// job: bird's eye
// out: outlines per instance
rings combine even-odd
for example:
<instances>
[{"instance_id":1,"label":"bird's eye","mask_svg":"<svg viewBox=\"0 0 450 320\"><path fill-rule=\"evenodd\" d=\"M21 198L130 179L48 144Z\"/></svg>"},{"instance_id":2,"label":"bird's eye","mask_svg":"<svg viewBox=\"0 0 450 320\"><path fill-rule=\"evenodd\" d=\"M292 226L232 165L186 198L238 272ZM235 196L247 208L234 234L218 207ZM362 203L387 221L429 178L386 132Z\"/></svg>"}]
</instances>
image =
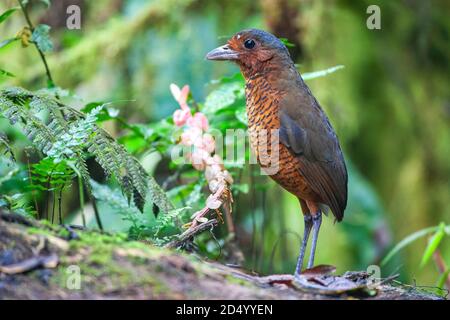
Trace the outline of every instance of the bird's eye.
<instances>
[{"instance_id":1,"label":"bird's eye","mask_svg":"<svg viewBox=\"0 0 450 320\"><path fill-rule=\"evenodd\" d=\"M250 49L252 49L255 45L255 41L252 39L247 39L244 43L245 48Z\"/></svg>"}]
</instances>

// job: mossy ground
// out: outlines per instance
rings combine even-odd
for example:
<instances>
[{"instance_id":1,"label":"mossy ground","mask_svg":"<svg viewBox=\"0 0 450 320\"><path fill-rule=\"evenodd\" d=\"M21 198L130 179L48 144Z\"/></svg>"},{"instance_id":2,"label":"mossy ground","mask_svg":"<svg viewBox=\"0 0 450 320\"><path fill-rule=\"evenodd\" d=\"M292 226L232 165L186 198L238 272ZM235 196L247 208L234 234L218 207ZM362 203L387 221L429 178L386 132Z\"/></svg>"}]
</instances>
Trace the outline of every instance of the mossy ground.
<instances>
[{"instance_id":1,"label":"mossy ground","mask_svg":"<svg viewBox=\"0 0 450 320\"><path fill-rule=\"evenodd\" d=\"M64 228L35 222L30 226L2 220L0 214L0 262L8 254L15 261L8 261L15 263L40 255L58 254L59 262L56 268L50 269L39 268L31 271L12 275L0 273L0 299L162 299L323 299L328 297L304 293L287 286L261 286L257 282L245 279L245 271L230 268L215 262L208 262L197 257L176 251L157 247L141 242L129 240L125 234L105 234L93 231L76 231L76 237ZM73 286L74 274L79 275L79 289Z\"/></svg>"}]
</instances>

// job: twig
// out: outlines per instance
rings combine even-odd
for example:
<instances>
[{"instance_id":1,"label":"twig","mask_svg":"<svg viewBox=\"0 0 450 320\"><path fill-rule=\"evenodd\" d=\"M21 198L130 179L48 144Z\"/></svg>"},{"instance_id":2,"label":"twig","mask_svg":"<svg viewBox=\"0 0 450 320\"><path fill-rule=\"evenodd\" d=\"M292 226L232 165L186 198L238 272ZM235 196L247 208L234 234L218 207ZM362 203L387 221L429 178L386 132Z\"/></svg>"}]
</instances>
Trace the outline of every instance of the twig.
<instances>
[{"instance_id":1,"label":"twig","mask_svg":"<svg viewBox=\"0 0 450 320\"><path fill-rule=\"evenodd\" d=\"M192 227L187 230L178 237L178 239L172 241L165 245L166 248L174 248L181 247L184 243L188 241L192 238L197 235L218 225L218 220L216 219L212 219L193 227Z\"/></svg>"},{"instance_id":2,"label":"twig","mask_svg":"<svg viewBox=\"0 0 450 320\"><path fill-rule=\"evenodd\" d=\"M102 222L101 221L100 216L97 205L96 200L94 197L91 197L91 199L93 206L95 217L96 221L98 226L101 231L104 231Z\"/></svg>"},{"instance_id":3,"label":"twig","mask_svg":"<svg viewBox=\"0 0 450 320\"><path fill-rule=\"evenodd\" d=\"M171 175L167 178L165 180L161 186L161 187L163 190L167 190L170 184L173 182L177 181L180 176L181 172L181 169L179 169L176 171Z\"/></svg>"},{"instance_id":4,"label":"twig","mask_svg":"<svg viewBox=\"0 0 450 320\"><path fill-rule=\"evenodd\" d=\"M84 208L84 190L82 178L79 174L78 176L78 180L79 194L79 198L81 211L81 215L82 219L83 227L86 228L86 220Z\"/></svg>"},{"instance_id":5,"label":"twig","mask_svg":"<svg viewBox=\"0 0 450 320\"><path fill-rule=\"evenodd\" d=\"M11 274L18 274L27 272L35 269L40 267L47 268L55 268L59 261L57 254L51 254L47 256L34 256L30 258L14 264L4 266L0 266L0 273Z\"/></svg>"},{"instance_id":6,"label":"twig","mask_svg":"<svg viewBox=\"0 0 450 320\"><path fill-rule=\"evenodd\" d=\"M44 54L39 47L36 42L33 42L37 50L44 65L46 72L47 77L51 88L55 86L49 67ZM26 21L31 31L32 32L33 32L35 28L34 27L33 23L32 23L25 6L23 5L21 0L18 0L18 2L24 15Z\"/></svg>"},{"instance_id":7,"label":"twig","mask_svg":"<svg viewBox=\"0 0 450 320\"><path fill-rule=\"evenodd\" d=\"M231 193L226 182L223 182L223 184L219 186L216 192L208 197L206 206L202 209L194 214L193 220L190 228L192 228L196 227L201 218L202 218L211 211L216 211L219 215L218 209L211 209L208 204L208 202L214 202L218 201L222 202L220 206L223 206L225 202L223 198L227 199L229 196L230 202L232 202L232 198Z\"/></svg>"},{"instance_id":8,"label":"twig","mask_svg":"<svg viewBox=\"0 0 450 320\"><path fill-rule=\"evenodd\" d=\"M63 224L62 211L61 204L62 206L62 195L63 187L60 188L58 195L58 208L59 224L61 225Z\"/></svg>"},{"instance_id":9,"label":"twig","mask_svg":"<svg viewBox=\"0 0 450 320\"><path fill-rule=\"evenodd\" d=\"M55 191L52 191L52 207L51 222L53 225L55 218L55 214L56 200Z\"/></svg>"},{"instance_id":10,"label":"twig","mask_svg":"<svg viewBox=\"0 0 450 320\"><path fill-rule=\"evenodd\" d=\"M31 167L30 162L30 156L27 150L25 148L25 152L27 163L27 169L28 177L30 185L32 185ZM40 218L39 211L36 194L35 190L33 189L31 192L37 216L36 218Z\"/></svg>"}]
</instances>

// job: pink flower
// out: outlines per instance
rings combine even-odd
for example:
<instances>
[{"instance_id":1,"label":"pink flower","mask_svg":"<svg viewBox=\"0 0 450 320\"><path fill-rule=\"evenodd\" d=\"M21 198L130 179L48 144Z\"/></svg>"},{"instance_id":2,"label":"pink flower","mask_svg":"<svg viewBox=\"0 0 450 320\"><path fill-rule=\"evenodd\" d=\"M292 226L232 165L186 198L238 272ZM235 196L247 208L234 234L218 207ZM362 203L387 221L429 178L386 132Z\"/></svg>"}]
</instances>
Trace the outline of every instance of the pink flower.
<instances>
[{"instance_id":1,"label":"pink flower","mask_svg":"<svg viewBox=\"0 0 450 320\"><path fill-rule=\"evenodd\" d=\"M195 115L187 120L187 124L188 126L197 127L205 131L207 131L209 127L208 119L207 118L203 113L199 112L198 111Z\"/></svg>"},{"instance_id":2,"label":"pink flower","mask_svg":"<svg viewBox=\"0 0 450 320\"><path fill-rule=\"evenodd\" d=\"M207 165L219 165L223 171L224 167L223 162L219 155L215 154L215 155L209 158L207 162Z\"/></svg>"},{"instance_id":3,"label":"pink flower","mask_svg":"<svg viewBox=\"0 0 450 320\"><path fill-rule=\"evenodd\" d=\"M203 135L202 140L202 148L211 154L212 153L215 151L215 141L212 135L207 133Z\"/></svg>"},{"instance_id":4,"label":"pink flower","mask_svg":"<svg viewBox=\"0 0 450 320\"><path fill-rule=\"evenodd\" d=\"M180 127L184 125L191 116L191 113L189 108L187 109L179 109L174 112L173 117L174 122L176 126Z\"/></svg>"},{"instance_id":5,"label":"pink flower","mask_svg":"<svg viewBox=\"0 0 450 320\"><path fill-rule=\"evenodd\" d=\"M180 88L176 85L172 83L171 85L170 83L170 89L172 94L175 99L179 104L181 108L185 110L189 109L189 107L187 104L187 100L189 93L190 89L188 85L185 85L180 91Z\"/></svg>"},{"instance_id":6,"label":"pink flower","mask_svg":"<svg viewBox=\"0 0 450 320\"><path fill-rule=\"evenodd\" d=\"M181 135L181 139L180 143L183 145L187 146L196 145L200 144L202 141L202 130L196 127L188 127Z\"/></svg>"},{"instance_id":7,"label":"pink flower","mask_svg":"<svg viewBox=\"0 0 450 320\"><path fill-rule=\"evenodd\" d=\"M191 156L191 160L193 167L197 170L201 171L205 170L206 164L206 160L209 156L209 155L205 150L196 148L192 154Z\"/></svg>"},{"instance_id":8,"label":"pink flower","mask_svg":"<svg viewBox=\"0 0 450 320\"><path fill-rule=\"evenodd\" d=\"M233 179L230 173L226 170L224 170L223 173L225 181L229 183L229 184L233 184Z\"/></svg>"},{"instance_id":9,"label":"pink flower","mask_svg":"<svg viewBox=\"0 0 450 320\"><path fill-rule=\"evenodd\" d=\"M205 172L205 177L207 181L210 181L214 179L217 179L218 175L220 174L222 170L219 165L214 165L210 166L207 166Z\"/></svg>"}]
</instances>

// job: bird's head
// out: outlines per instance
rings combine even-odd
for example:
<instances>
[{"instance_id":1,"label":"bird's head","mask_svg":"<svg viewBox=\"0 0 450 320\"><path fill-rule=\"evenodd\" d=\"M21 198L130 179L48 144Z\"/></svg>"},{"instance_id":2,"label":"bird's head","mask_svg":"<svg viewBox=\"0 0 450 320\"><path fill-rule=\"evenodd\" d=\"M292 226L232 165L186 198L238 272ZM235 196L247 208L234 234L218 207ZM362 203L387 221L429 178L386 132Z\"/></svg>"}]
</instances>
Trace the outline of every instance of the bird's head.
<instances>
[{"instance_id":1,"label":"bird's head","mask_svg":"<svg viewBox=\"0 0 450 320\"><path fill-rule=\"evenodd\" d=\"M240 67L245 76L261 72L269 66L273 66L289 64L293 64L286 46L275 36L267 32L256 29L246 29L235 34L226 44L211 51L206 55L206 59L211 60L228 60L236 62Z\"/></svg>"}]
</instances>

